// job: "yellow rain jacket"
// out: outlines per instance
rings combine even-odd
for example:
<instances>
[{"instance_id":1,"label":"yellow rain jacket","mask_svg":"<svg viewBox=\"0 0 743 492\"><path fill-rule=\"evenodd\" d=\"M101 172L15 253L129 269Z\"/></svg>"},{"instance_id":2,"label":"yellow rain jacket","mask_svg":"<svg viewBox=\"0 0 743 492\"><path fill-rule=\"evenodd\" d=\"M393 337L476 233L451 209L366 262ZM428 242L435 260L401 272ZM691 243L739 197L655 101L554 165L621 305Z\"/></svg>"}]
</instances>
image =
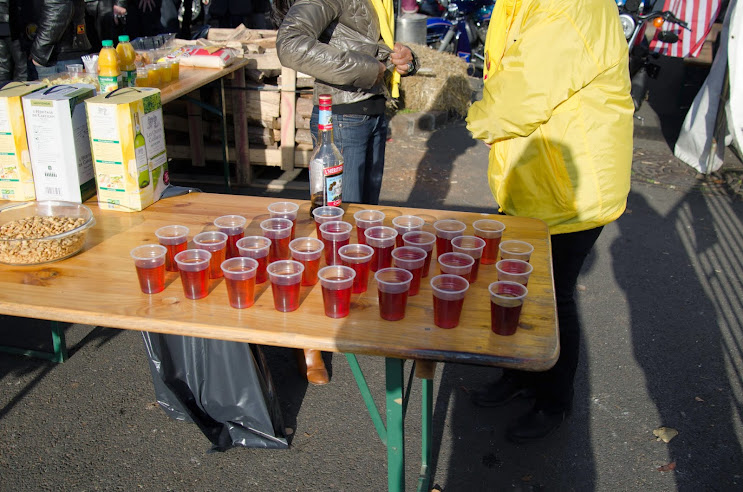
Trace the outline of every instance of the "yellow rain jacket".
<instances>
[{"instance_id":1,"label":"yellow rain jacket","mask_svg":"<svg viewBox=\"0 0 743 492\"><path fill-rule=\"evenodd\" d=\"M615 2L611 0L497 0L487 35L483 99L473 104L468 113L467 126L475 137L491 145L488 174L490 187L499 206L509 215L539 218L548 224L552 234L581 231L604 225L618 218L624 211L629 190L632 154L633 104L631 99L627 44L622 33Z\"/></svg>"}]
</instances>

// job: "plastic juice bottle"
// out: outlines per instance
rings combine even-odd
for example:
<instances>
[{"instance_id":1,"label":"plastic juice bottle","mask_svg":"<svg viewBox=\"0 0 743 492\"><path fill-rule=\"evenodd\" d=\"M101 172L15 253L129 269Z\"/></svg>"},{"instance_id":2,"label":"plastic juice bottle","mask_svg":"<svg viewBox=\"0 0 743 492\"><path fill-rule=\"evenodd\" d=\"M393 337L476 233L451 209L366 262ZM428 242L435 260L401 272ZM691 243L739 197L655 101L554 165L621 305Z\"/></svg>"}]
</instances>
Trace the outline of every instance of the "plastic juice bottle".
<instances>
[{"instance_id":1,"label":"plastic juice bottle","mask_svg":"<svg viewBox=\"0 0 743 492\"><path fill-rule=\"evenodd\" d=\"M118 37L119 42L116 48L119 62L119 69L122 75L123 86L130 87L135 86L136 72L135 58L136 54L127 35L123 35Z\"/></svg>"},{"instance_id":2,"label":"plastic juice bottle","mask_svg":"<svg viewBox=\"0 0 743 492\"><path fill-rule=\"evenodd\" d=\"M98 79L101 92L111 92L121 87L121 74L119 70L119 65L117 53L113 46L113 40L102 40L102 49L99 55L98 62Z\"/></svg>"}]
</instances>

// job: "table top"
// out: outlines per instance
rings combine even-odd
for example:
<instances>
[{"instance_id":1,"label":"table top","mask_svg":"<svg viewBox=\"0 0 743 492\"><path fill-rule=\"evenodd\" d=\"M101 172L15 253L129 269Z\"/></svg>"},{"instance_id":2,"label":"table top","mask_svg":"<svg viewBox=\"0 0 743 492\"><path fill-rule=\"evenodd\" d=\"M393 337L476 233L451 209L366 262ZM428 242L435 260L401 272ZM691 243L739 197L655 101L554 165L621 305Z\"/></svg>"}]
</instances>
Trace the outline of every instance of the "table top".
<instances>
[{"instance_id":1,"label":"table top","mask_svg":"<svg viewBox=\"0 0 743 492\"><path fill-rule=\"evenodd\" d=\"M302 287L300 309L285 314L274 310L270 281L256 287L256 302L252 307L240 310L229 307L224 279L212 280L208 297L198 300L185 299L178 273L166 273L166 290L153 296L141 293L129 250L138 245L158 242L153 232L163 225L182 224L190 228L189 240L198 232L213 229L212 221L220 215L237 214L249 219L245 235L261 235L260 222L269 217L266 207L277 199L242 196L196 193L162 200L135 214L100 209L92 198L88 203L98 223L90 230L83 252L66 260L32 267L0 265L0 314L253 343L422 360L447 361L545 371L557 361L559 349L549 236L546 224L535 219L449 211L346 204L345 219L353 224L353 213L364 208L380 209L386 214L385 225L390 225L393 217L406 214L418 215L427 221L423 229L433 232L432 223L441 218L455 218L468 224L465 234L473 234L472 223L480 218L493 218L506 224L503 239L523 239L534 246L531 262L534 267L516 335L499 337L490 330L489 283L496 280L495 265L481 265L478 278L467 293L459 326L449 330L434 326L430 278L439 271L434 259L429 278L422 280L420 293L408 300L405 319L393 322L380 319L376 284L371 273L367 293L353 295L350 316L334 320L324 315L320 285ZM300 205L296 237L316 235L314 223L309 216L309 201L294 201ZM352 231L352 242L356 242L356 231Z\"/></svg>"},{"instance_id":2,"label":"table top","mask_svg":"<svg viewBox=\"0 0 743 492\"><path fill-rule=\"evenodd\" d=\"M165 104L191 92L209 83L245 67L250 63L248 59L238 58L230 65L221 69L211 68L202 68L181 66L180 68L178 81L169 84L162 89L161 94L162 104Z\"/></svg>"}]
</instances>

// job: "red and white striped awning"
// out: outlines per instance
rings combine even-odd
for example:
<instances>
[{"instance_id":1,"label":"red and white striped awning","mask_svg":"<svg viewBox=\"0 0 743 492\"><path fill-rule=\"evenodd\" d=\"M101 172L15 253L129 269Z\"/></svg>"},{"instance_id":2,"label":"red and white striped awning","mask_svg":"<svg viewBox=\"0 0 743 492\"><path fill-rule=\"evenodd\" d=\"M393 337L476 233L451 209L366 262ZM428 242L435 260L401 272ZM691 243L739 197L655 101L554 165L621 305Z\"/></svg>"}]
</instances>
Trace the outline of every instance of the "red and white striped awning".
<instances>
[{"instance_id":1,"label":"red and white striped awning","mask_svg":"<svg viewBox=\"0 0 743 492\"><path fill-rule=\"evenodd\" d=\"M691 30L687 30L677 25L669 23L664 23L660 30L676 32L679 36L679 41L675 43L663 43L657 40L657 31L650 44L650 50L667 56L680 57L696 57L699 53L706 38L713 24L718 17L721 6L721 0L665 0L663 8L664 11L672 11L678 18L687 22Z\"/></svg>"}]
</instances>

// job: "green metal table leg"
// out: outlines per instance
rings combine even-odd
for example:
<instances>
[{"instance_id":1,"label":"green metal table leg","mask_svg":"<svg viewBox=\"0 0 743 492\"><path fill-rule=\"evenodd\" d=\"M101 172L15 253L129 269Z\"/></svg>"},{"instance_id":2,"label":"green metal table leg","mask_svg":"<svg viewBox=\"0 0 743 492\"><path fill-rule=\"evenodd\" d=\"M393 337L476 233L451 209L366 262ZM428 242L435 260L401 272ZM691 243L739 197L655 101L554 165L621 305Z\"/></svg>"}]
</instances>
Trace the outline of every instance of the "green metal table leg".
<instances>
[{"instance_id":1,"label":"green metal table leg","mask_svg":"<svg viewBox=\"0 0 743 492\"><path fill-rule=\"evenodd\" d=\"M378 409L374 401L366 381L355 354L347 353L345 355L353 374L359 388L360 392L370 414L371 419L380 438L385 445L387 444L387 432Z\"/></svg>"},{"instance_id":2,"label":"green metal table leg","mask_svg":"<svg viewBox=\"0 0 743 492\"><path fill-rule=\"evenodd\" d=\"M431 447L433 436L432 422L433 400L433 380L429 379L421 379L422 393L422 449L421 468L418 483L418 492L429 491L430 473L429 467L432 452Z\"/></svg>"},{"instance_id":3,"label":"green metal table leg","mask_svg":"<svg viewBox=\"0 0 743 492\"><path fill-rule=\"evenodd\" d=\"M59 363L64 362L68 357L65 335L63 329L58 321L51 321L51 333L53 345L54 356L52 360Z\"/></svg>"},{"instance_id":4,"label":"green metal table leg","mask_svg":"<svg viewBox=\"0 0 743 492\"><path fill-rule=\"evenodd\" d=\"M403 367L404 361L399 359L386 358L386 407L388 474L388 488L389 492L404 491L405 487L404 473L405 467L404 432L403 405Z\"/></svg>"}]
</instances>

